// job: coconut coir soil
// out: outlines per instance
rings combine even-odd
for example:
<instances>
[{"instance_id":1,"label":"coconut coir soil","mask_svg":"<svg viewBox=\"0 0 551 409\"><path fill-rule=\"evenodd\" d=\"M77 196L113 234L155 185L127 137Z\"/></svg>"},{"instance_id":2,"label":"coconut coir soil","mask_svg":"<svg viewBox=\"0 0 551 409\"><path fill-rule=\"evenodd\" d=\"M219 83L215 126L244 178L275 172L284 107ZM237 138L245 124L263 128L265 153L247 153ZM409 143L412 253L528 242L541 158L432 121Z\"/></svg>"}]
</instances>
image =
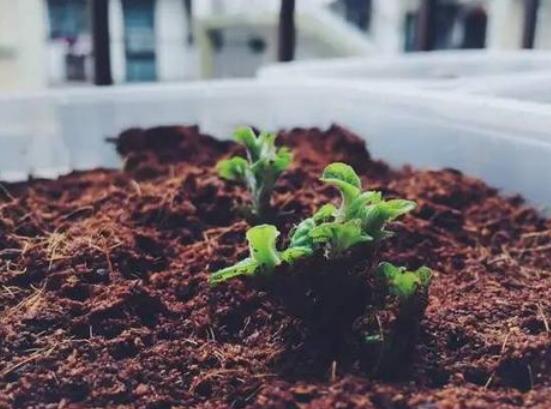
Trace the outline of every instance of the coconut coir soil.
<instances>
[{"instance_id":1,"label":"coconut coir soil","mask_svg":"<svg viewBox=\"0 0 551 409\"><path fill-rule=\"evenodd\" d=\"M324 202L338 198L335 191L317 181L323 166L332 161L347 161L361 174L365 187L417 201L419 209L391 227L397 234L383 245L383 259L414 268L424 263L435 270L428 306L411 364L402 367L395 380L385 381L367 376L350 363L332 362L306 341L308 329L267 295L238 280L213 289L207 284L208 273L238 260L248 253L243 235L249 226L234 208L248 201L244 187L220 180L212 167L220 158L240 151L232 142L220 142L200 134L198 129L173 127L126 131L118 140L118 150L125 159L125 169L76 172L53 181L35 180L19 184L4 184L0 192L0 407L65 407L232 408L551 408L551 221L542 218L518 197L506 198L482 182L453 170L427 171L406 168L395 170L371 159L360 139L336 125L328 130L296 129L281 133L279 141L294 148L296 162L278 183L273 202L280 213L276 223L284 233Z\"/></svg>"}]
</instances>

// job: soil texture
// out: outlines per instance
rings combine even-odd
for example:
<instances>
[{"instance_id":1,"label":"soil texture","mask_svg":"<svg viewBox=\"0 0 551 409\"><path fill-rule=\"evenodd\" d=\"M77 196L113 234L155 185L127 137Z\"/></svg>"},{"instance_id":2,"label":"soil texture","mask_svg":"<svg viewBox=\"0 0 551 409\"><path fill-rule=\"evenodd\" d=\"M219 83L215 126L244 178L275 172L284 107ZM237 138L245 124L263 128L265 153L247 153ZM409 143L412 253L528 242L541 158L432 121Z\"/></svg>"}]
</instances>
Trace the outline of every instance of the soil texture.
<instances>
[{"instance_id":1,"label":"soil texture","mask_svg":"<svg viewBox=\"0 0 551 409\"><path fill-rule=\"evenodd\" d=\"M54 180L32 180L22 183L0 185L0 408L90 408L95 407L162 408L410 408L423 409L488 408L551 408L551 223L517 197L505 197L481 181L452 170L393 169L371 157L360 138L336 124L328 129L294 129L280 132L278 143L290 146L296 155L292 167L279 179L272 201L279 214L275 221L283 236L299 221L327 202L339 200L337 190L318 181L324 165L336 161L348 162L360 174L365 188L382 191L386 197L400 197L416 201L419 208L390 227L396 234L382 244L380 258L412 269L427 264L434 272L427 308L411 358L398 367L392 380L368 374L357 363L352 351L342 359L328 356L326 349L311 341L308 325L267 294L241 279L212 288L208 283L209 273L236 262L249 254L244 236L249 225L236 209L249 201L244 186L219 179L213 167L218 160L242 151L234 142L222 142L201 133L197 127L165 127L127 130L117 139L117 149L124 158L124 170L99 169L72 173Z\"/></svg>"}]
</instances>

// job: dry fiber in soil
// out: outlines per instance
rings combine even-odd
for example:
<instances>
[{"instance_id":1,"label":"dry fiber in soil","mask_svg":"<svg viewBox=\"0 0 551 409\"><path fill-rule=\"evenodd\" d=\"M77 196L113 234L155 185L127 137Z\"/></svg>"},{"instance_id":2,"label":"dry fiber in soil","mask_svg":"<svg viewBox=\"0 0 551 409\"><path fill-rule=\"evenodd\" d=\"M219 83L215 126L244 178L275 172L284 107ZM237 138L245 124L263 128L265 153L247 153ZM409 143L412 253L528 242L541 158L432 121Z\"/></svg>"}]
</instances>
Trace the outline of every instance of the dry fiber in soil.
<instances>
[{"instance_id":1,"label":"dry fiber in soil","mask_svg":"<svg viewBox=\"0 0 551 409\"><path fill-rule=\"evenodd\" d=\"M308 348L304 326L270 298L238 280L214 289L207 284L208 273L247 255L244 235L248 225L233 208L248 201L244 187L218 179L213 166L219 158L238 152L238 146L202 135L196 127L173 127L126 131L118 140L118 150L125 158L125 170L96 170L73 173L53 181L35 180L19 184L3 184L0 190L0 407L56 407L241 408L547 408L551 407L551 225L518 198L505 198L483 183L453 170L427 171L404 168L397 171L371 159L358 137L335 125L328 130L296 129L281 133L279 140L295 149L295 163L279 182L273 200L280 214L276 224L284 232L327 200L337 199L337 192L317 181L322 168L331 161L346 161L355 167L368 188L417 201L419 209L391 227L397 234L383 245L384 259L411 267L426 264L435 270L429 303L411 367L405 367L394 382L371 379L351 366L329 361L313 348Z\"/></svg>"}]
</instances>

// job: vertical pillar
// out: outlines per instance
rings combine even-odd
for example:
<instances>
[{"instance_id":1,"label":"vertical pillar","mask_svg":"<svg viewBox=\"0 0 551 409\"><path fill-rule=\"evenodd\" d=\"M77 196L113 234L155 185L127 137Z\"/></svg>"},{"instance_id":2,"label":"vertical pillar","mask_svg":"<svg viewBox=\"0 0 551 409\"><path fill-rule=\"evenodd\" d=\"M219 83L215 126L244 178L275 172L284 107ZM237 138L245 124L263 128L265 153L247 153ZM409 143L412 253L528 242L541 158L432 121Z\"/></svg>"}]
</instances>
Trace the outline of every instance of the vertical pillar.
<instances>
[{"instance_id":1,"label":"vertical pillar","mask_svg":"<svg viewBox=\"0 0 551 409\"><path fill-rule=\"evenodd\" d=\"M522 48L529 49L534 49L537 24L537 19L540 2L539 0L524 0L524 19L522 41Z\"/></svg>"},{"instance_id":2,"label":"vertical pillar","mask_svg":"<svg viewBox=\"0 0 551 409\"><path fill-rule=\"evenodd\" d=\"M438 1L436 0L422 0L417 17L415 41L415 49L418 51L429 51L434 49L436 44L436 16Z\"/></svg>"},{"instance_id":3,"label":"vertical pillar","mask_svg":"<svg viewBox=\"0 0 551 409\"><path fill-rule=\"evenodd\" d=\"M109 7L108 0L91 0L91 10L92 28L94 59L94 83L97 85L112 85L113 81L111 73L110 45L109 32Z\"/></svg>"},{"instance_id":4,"label":"vertical pillar","mask_svg":"<svg viewBox=\"0 0 551 409\"><path fill-rule=\"evenodd\" d=\"M295 7L295 0L281 0L281 8L280 8L278 40L279 40L278 49L278 60L282 62L292 61L294 57L296 38L294 15Z\"/></svg>"},{"instance_id":5,"label":"vertical pillar","mask_svg":"<svg viewBox=\"0 0 551 409\"><path fill-rule=\"evenodd\" d=\"M193 43L193 25L192 27L193 19L193 4L192 0L184 0L185 15L187 31L187 43L190 47Z\"/></svg>"}]
</instances>

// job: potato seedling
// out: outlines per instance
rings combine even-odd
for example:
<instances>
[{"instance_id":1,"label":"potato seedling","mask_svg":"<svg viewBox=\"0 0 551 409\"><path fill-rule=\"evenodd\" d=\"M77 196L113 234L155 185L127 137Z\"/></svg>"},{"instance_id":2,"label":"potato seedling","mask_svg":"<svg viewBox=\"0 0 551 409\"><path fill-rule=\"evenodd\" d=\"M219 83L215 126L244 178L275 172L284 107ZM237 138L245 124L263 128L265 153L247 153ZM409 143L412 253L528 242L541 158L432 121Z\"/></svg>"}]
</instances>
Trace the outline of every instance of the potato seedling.
<instances>
[{"instance_id":1,"label":"potato seedling","mask_svg":"<svg viewBox=\"0 0 551 409\"><path fill-rule=\"evenodd\" d=\"M391 221L409 212L415 208L415 203L407 200L397 199L385 201L380 192L370 191L363 192L360 179L351 166L342 163L332 163L326 167L320 180L338 188L341 194L341 202L338 208L330 204L326 204L312 217L300 223L291 237L291 245L306 245L311 247L313 252L321 248L328 259L343 256L345 252L360 243L374 244L390 235L385 226Z\"/></svg>"},{"instance_id":2,"label":"potato seedling","mask_svg":"<svg viewBox=\"0 0 551 409\"><path fill-rule=\"evenodd\" d=\"M351 167L343 163L332 163L323 170L321 181L338 188L341 198L338 207L328 202L310 217L299 223L291 232L287 249L277 250L276 242L280 233L275 226L266 224L253 227L246 234L249 245L249 256L236 264L211 274L210 282L213 286L238 277L264 278L258 284L295 314L303 318L316 338L323 338L331 354L338 354L348 349L347 340L355 339L374 365L372 369L378 373L396 373L395 362L407 359L410 354L426 304L428 287L431 279L431 271L424 266L413 272L386 262L376 265L378 244L392 234L386 229L388 223L414 209L416 203L401 199L385 200L380 192L362 190L361 180ZM372 323L378 317L375 311L383 309L394 314L395 320L386 327L373 328ZM367 317L366 326L358 325L353 324L360 317Z\"/></svg>"},{"instance_id":3,"label":"potato seedling","mask_svg":"<svg viewBox=\"0 0 551 409\"><path fill-rule=\"evenodd\" d=\"M217 169L220 176L225 179L244 183L251 193L252 203L251 209L254 216L259 220L266 220L270 214L271 206L271 196L275 183L282 172L288 168L292 161L292 154L288 148L275 146L276 133L262 132L257 136L250 127L237 128L234 134L234 139L246 148L247 158L238 156L218 162Z\"/></svg>"},{"instance_id":4,"label":"potato seedling","mask_svg":"<svg viewBox=\"0 0 551 409\"><path fill-rule=\"evenodd\" d=\"M271 275L277 267L284 263L293 264L296 260L316 254L321 254L327 259L337 259L345 256L349 250L360 244L373 245L392 234L384 229L389 222L407 213L415 208L415 203L407 200L397 199L385 201L380 192L370 191L362 192L361 180L351 167L343 163L332 163L325 168L321 180L338 188L341 194L341 202L338 208L331 204L324 205L311 217L299 223L291 235L289 247L281 252L276 249L276 240L280 234L275 226L265 224L251 228L246 235L249 244L250 256L234 265L213 273L210 278L210 284L218 284L227 280L242 276ZM430 279L430 270L424 267L412 272L388 263L381 263L376 272L387 280L390 292L401 298L413 297L417 287L428 286ZM255 134L247 133L251 145ZM229 165L222 165L225 170L234 169Z\"/></svg>"},{"instance_id":5,"label":"potato seedling","mask_svg":"<svg viewBox=\"0 0 551 409\"><path fill-rule=\"evenodd\" d=\"M414 271L408 271L403 267L396 267L390 263L384 262L378 265L376 272L377 275L386 281L390 292L396 296L401 300L407 300L411 298L418 289L426 289L430 283L432 274L431 270L426 267L422 267Z\"/></svg>"},{"instance_id":6,"label":"potato seedling","mask_svg":"<svg viewBox=\"0 0 551 409\"><path fill-rule=\"evenodd\" d=\"M275 226L265 224L253 227L247 231L246 235L249 245L250 256L232 266L220 270L212 274L209 281L214 285L240 276L269 275L283 262L291 264L297 259L307 254L308 249L297 247L288 249L280 253L276 247L276 241L280 233Z\"/></svg>"}]
</instances>

